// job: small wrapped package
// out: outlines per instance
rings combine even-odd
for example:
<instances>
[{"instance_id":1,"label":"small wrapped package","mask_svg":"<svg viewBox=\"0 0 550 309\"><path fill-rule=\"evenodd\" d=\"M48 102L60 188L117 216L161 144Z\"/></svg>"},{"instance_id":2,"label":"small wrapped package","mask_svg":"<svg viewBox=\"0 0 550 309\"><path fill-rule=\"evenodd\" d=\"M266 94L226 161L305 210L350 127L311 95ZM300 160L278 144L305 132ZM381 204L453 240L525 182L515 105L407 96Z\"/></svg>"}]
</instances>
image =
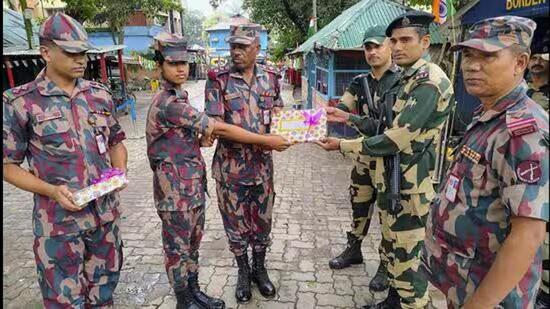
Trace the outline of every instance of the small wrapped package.
<instances>
[{"instance_id":1,"label":"small wrapped package","mask_svg":"<svg viewBox=\"0 0 550 309\"><path fill-rule=\"evenodd\" d=\"M126 176L123 171L117 168L110 168L102 172L99 178L93 180L91 185L73 193L73 197L76 205L83 207L89 202L107 194L117 189L122 187L128 183Z\"/></svg>"},{"instance_id":2,"label":"small wrapped package","mask_svg":"<svg viewBox=\"0 0 550 309\"><path fill-rule=\"evenodd\" d=\"M292 143L299 142L311 142L320 140L327 136L327 116L326 111L324 108L305 110L286 110L272 116L271 133L280 135L284 137Z\"/></svg>"}]
</instances>

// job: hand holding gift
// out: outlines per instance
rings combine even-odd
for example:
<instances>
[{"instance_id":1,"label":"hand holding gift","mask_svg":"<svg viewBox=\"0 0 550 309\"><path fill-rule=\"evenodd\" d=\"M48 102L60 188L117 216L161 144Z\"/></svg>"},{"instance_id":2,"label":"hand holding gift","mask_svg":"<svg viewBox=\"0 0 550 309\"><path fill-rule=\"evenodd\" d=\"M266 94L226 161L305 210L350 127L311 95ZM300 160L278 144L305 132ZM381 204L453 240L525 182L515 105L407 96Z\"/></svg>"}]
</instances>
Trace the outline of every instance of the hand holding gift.
<instances>
[{"instance_id":1,"label":"hand holding gift","mask_svg":"<svg viewBox=\"0 0 550 309\"><path fill-rule=\"evenodd\" d=\"M107 194L116 190L125 187L128 182L125 173L121 169L115 168L110 168L102 172L99 178L93 180L92 185L73 193L73 199L75 204L82 207L91 201L96 199Z\"/></svg>"},{"instance_id":2,"label":"hand holding gift","mask_svg":"<svg viewBox=\"0 0 550 309\"><path fill-rule=\"evenodd\" d=\"M325 108L318 108L320 109L302 110L286 110L274 115L272 122L271 133L283 136L285 138L293 144L307 142L312 142L320 140L327 135L327 114Z\"/></svg>"}]
</instances>

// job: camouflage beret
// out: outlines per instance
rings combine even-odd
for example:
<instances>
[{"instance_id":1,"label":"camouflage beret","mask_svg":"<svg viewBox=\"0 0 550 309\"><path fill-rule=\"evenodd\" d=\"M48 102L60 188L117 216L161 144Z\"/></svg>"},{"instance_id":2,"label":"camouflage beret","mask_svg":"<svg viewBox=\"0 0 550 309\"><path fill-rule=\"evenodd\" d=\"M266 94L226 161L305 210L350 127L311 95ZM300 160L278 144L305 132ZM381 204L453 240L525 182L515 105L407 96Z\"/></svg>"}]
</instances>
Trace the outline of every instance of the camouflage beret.
<instances>
[{"instance_id":1,"label":"camouflage beret","mask_svg":"<svg viewBox=\"0 0 550 309\"><path fill-rule=\"evenodd\" d=\"M451 50L455 51L467 47L476 49L487 52L495 52L513 45L518 45L529 48L537 24L532 19L516 16L499 16L482 20L472 25L466 37L466 40L451 47Z\"/></svg>"},{"instance_id":2,"label":"camouflage beret","mask_svg":"<svg viewBox=\"0 0 550 309\"><path fill-rule=\"evenodd\" d=\"M370 43L374 43L378 45L382 44L386 38L385 31L386 27L380 25L376 25L367 29L364 34L363 40L363 44Z\"/></svg>"},{"instance_id":3,"label":"camouflage beret","mask_svg":"<svg viewBox=\"0 0 550 309\"><path fill-rule=\"evenodd\" d=\"M256 40L258 40L260 36L261 26L257 24L243 24L239 25L230 25L230 36L226 40L226 42L231 43L243 44L248 45L252 44Z\"/></svg>"},{"instance_id":4,"label":"camouflage beret","mask_svg":"<svg viewBox=\"0 0 550 309\"><path fill-rule=\"evenodd\" d=\"M413 12L408 12L401 15L397 17L390 23L386 29L386 36L389 37L391 36L394 29L411 27L424 28L428 29L430 24L434 19L434 15L425 12L417 11L411 11Z\"/></svg>"},{"instance_id":5,"label":"camouflage beret","mask_svg":"<svg viewBox=\"0 0 550 309\"><path fill-rule=\"evenodd\" d=\"M55 14L47 18L41 26L39 30L39 38L47 40L51 40L58 46L67 52L72 53L80 53L95 48L89 41L88 36L86 31L80 23L71 17L63 13L55 13Z\"/></svg>"},{"instance_id":6,"label":"camouflage beret","mask_svg":"<svg viewBox=\"0 0 550 309\"><path fill-rule=\"evenodd\" d=\"M154 39L153 49L159 51L162 55L166 61L177 62L188 61L187 43L185 39L180 35L166 32L162 32L155 36Z\"/></svg>"}]
</instances>

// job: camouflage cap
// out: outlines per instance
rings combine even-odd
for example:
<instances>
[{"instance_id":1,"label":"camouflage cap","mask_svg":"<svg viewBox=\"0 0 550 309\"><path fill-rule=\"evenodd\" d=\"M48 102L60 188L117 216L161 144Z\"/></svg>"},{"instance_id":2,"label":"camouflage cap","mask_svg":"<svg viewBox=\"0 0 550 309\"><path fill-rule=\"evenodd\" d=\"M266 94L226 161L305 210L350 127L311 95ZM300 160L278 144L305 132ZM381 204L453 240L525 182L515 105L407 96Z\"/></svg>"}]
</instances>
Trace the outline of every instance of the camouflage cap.
<instances>
[{"instance_id":1,"label":"camouflage cap","mask_svg":"<svg viewBox=\"0 0 550 309\"><path fill-rule=\"evenodd\" d=\"M516 16L501 16L482 20L472 25L466 37L466 40L451 47L451 51L455 51L467 47L476 49L487 52L495 52L513 45L518 45L529 48L537 24L532 19Z\"/></svg>"},{"instance_id":2,"label":"camouflage cap","mask_svg":"<svg viewBox=\"0 0 550 309\"><path fill-rule=\"evenodd\" d=\"M188 61L187 42L182 36L178 34L174 34L166 32L160 32L154 39L153 48L161 53L166 61L175 62Z\"/></svg>"},{"instance_id":3,"label":"camouflage cap","mask_svg":"<svg viewBox=\"0 0 550 309\"><path fill-rule=\"evenodd\" d=\"M425 12L417 11L412 11L403 14L395 18L387 27L385 33L387 37L391 36L394 29L403 28L413 27L422 28L429 28L430 23L435 19L434 15Z\"/></svg>"},{"instance_id":4,"label":"camouflage cap","mask_svg":"<svg viewBox=\"0 0 550 309\"><path fill-rule=\"evenodd\" d=\"M96 48L89 42L87 32L80 23L71 17L63 13L55 13L55 14L47 18L41 26L39 32L39 37L42 39L51 40L58 46L67 52L72 53L79 53L84 52L90 49Z\"/></svg>"},{"instance_id":5,"label":"camouflage cap","mask_svg":"<svg viewBox=\"0 0 550 309\"><path fill-rule=\"evenodd\" d=\"M261 26L257 24L243 24L239 25L230 25L230 36L226 40L226 42L231 43L243 44L248 45L252 44L256 40L258 40L260 36Z\"/></svg>"},{"instance_id":6,"label":"camouflage cap","mask_svg":"<svg viewBox=\"0 0 550 309\"><path fill-rule=\"evenodd\" d=\"M364 34L363 40L363 44L370 43L374 43L378 45L382 44L386 38L385 31L386 27L380 25L376 25L367 29Z\"/></svg>"}]
</instances>

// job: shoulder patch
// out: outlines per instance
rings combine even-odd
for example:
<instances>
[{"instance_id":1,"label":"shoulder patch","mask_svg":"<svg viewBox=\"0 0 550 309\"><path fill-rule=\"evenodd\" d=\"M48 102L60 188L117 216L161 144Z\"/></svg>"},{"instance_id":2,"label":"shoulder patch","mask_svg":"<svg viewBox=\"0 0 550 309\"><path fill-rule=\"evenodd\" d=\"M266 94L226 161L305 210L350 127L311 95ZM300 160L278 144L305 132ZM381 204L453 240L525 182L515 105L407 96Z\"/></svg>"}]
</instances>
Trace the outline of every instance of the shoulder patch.
<instances>
[{"instance_id":1,"label":"shoulder patch","mask_svg":"<svg viewBox=\"0 0 550 309\"><path fill-rule=\"evenodd\" d=\"M207 75L211 80L217 80L217 78L221 75L225 74L229 72L229 69L226 65L225 67L217 68L212 69L208 70Z\"/></svg>"},{"instance_id":2,"label":"shoulder patch","mask_svg":"<svg viewBox=\"0 0 550 309\"><path fill-rule=\"evenodd\" d=\"M261 67L265 72L273 74L279 76L281 75L280 71L277 68L270 65L261 65Z\"/></svg>"},{"instance_id":3,"label":"shoulder patch","mask_svg":"<svg viewBox=\"0 0 550 309\"><path fill-rule=\"evenodd\" d=\"M520 136L536 132L538 131L538 126L535 119L532 114L527 111L524 106L523 108L517 109L511 109L507 110L506 115L506 124L508 132L514 137Z\"/></svg>"},{"instance_id":4,"label":"shoulder patch","mask_svg":"<svg viewBox=\"0 0 550 309\"><path fill-rule=\"evenodd\" d=\"M15 100L18 97L24 96L24 95L29 93L36 89L36 84L34 81L29 83L18 86L4 91L3 96L5 98L9 101Z\"/></svg>"}]
</instances>

